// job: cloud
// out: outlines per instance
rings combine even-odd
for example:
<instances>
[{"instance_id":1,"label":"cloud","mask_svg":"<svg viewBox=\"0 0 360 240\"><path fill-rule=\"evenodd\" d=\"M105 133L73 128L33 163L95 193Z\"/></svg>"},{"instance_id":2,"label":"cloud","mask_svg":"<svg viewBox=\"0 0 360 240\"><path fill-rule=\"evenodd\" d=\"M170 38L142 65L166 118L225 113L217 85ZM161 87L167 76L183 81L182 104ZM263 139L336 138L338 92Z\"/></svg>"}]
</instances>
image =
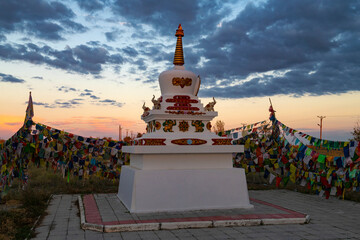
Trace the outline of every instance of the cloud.
<instances>
[{"instance_id":1,"label":"cloud","mask_svg":"<svg viewBox=\"0 0 360 240\"><path fill-rule=\"evenodd\" d=\"M194 48L206 60L198 70L201 74L204 87L199 94L207 97L214 96L228 98L236 98L266 96L281 94L296 96L334 94L360 90L360 57L360 44L358 40L360 36L360 23L358 19L360 11L360 3L356 1L331 1L325 5L320 1L282 1L270 0L257 6L250 4L231 21L224 22L218 30L202 39Z\"/></svg>"},{"instance_id":2,"label":"cloud","mask_svg":"<svg viewBox=\"0 0 360 240\"><path fill-rule=\"evenodd\" d=\"M42 106L43 106L47 108L54 108L48 104L49 103L39 102L34 102L33 100L33 105ZM25 103L28 104L28 102Z\"/></svg>"},{"instance_id":3,"label":"cloud","mask_svg":"<svg viewBox=\"0 0 360 240\"><path fill-rule=\"evenodd\" d=\"M17 126L22 123L20 122L6 122L3 124L11 126Z\"/></svg>"},{"instance_id":4,"label":"cloud","mask_svg":"<svg viewBox=\"0 0 360 240\"><path fill-rule=\"evenodd\" d=\"M133 48L128 46L128 47L122 49L123 52L130 57L137 57L139 54L137 50Z\"/></svg>"},{"instance_id":5,"label":"cloud","mask_svg":"<svg viewBox=\"0 0 360 240\"><path fill-rule=\"evenodd\" d=\"M95 99L100 99L100 98L94 95L90 95L90 98L94 99L97 100Z\"/></svg>"},{"instance_id":6,"label":"cloud","mask_svg":"<svg viewBox=\"0 0 360 240\"><path fill-rule=\"evenodd\" d=\"M144 24L152 26L159 33L169 37L169 33L174 34L174 27L181 23L185 26L187 26L185 34L188 34L189 38L197 37L205 33L207 34L215 29L220 20L223 18L225 13L229 13L230 10L223 1L214 1L200 0L196 1L192 0L185 0L176 2L165 0L151 0L145 1L137 0L127 1L115 0L111 8L116 16L120 15L128 21L134 24Z\"/></svg>"},{"instance_id":7,"label":"cloud","mask_svg":"<svg viewBox=\"0 0 360 240\"><path fill-rule=\"evenodd\" d=\"M89 12L93 12L95 11L102 10L104 7L106 0L76 0L77 4L78 2L79 7Z\"/></svg>"},{"instance_id":8,"label":"cloud","mask_svg":"<svg viewBox=\"0 0 360 240\"><path fill-rule=\"evenodd\" d=\"M30 43L26 44L0 44L0 59L7 61L14 60L20 60L36 64L43 64L52 67L82 74L91 74L96 75L100 74L103 69L103 65L111 64L120 65L127 61L119 54L111 54L109 51L102 47L96 47L84 45L79 45L73 48L67 47L63 50L57 50L50 47L48 45L40 46Z\"/></svg>"},{"instance_id":9,"label":"cloud","mask_svg":"<svg viewBox=\"0 0 360 240\"><path fill-rule=\"evenodd\" d=\"M75 98L76 99L66 100L56 100L52 103L51 104L44 102L33 102L33 105L42 106L46 108L73 108L79 105L82 105L83 103L83 99ZM25 103L26 104L28 104L27 100Z\"/></svg>"},{"instance_id":10,"label":"cloud","mask_svg":"<svg viewBox=\"0 0 360 240\"><path fill-rule=\"evenodd\" d=\"M7 74L0 73L0 82L18 83L24 83L25 81L25 80L17 78L11 75Z\"/></svg>"},{"instance_id":11,"label":"cloud","mask_svg":"<svg viewBox=\"0 0 360 240\"><path fill-rule=\"evenodd\" d=\"M116 100L106 99L98 101L101 105L111 105L119 107L121 107L125 104L123 103L117 102Z\"/></svg>"},{"instance_id":12,"label":"cloud","mask_svg":"<svg viewBox=\"0 0 360 240\"><path fill-rule=\"evenodd\" d=\"M31 78L36 79L44 80L43 79L43 77L39 76L35 76Z\"/></svg>"},{"instance_id":13,"label":"cloud","mask_svg":"<svg viewBox=\"0 0 360 240\"><path fill-rule=\"evenodd\" d=\"M62 87L58 87L58 91L64 91L66 93L71 91L74 92L79 91L76 89L71 87L61 86Z\"/></svg>"},{"instance_id":14,"label":"cloud","mask_svg":"<svg viewBox=\"0 0 360 240\"><path fill-rule=\"evenodd\" d=\"M57 87L58 91L62 91L66 93L71 92L80 92L79 97L86 97L84 98L76 98L69 100L65 101L61 100L57 100L52 104L44 103L40 103L36 105L41 105L47 108L73 108L84 103L84 101L90 100L91 105L92 104L99 105L109 105L117 107L121 107L125 104L123 103L117 102L116 100L106 99L102 99L94 94L94 91L90 89L85 89L83 90L65 86Z\"/></svg>"},{"instance_id":15,"label":"cloud","mask_svg":"<svg viewBox=\"0 0 360 240\"><path fill-rule=\"evenodd\" d=\"M360 3L356 0L323 2L310 0L298 1L240 1L231 0L227 1L187 0L176 2L165 0L134 1L106 0L76 0L80 10L78 16L68 7L58 1L35 0L30 3L18 0L5 2L0 10L0 59L4 61L21 61L55 68L77 74L91 74L93 78L99 79L104 69L112 69L117 73L126 68L132 74L142 75L139 79L145 83L153 83L157 80L159 72L164 64L171 63L176 40L174 33L179 23L183 24L185 35L183 40L186 68L202 76L202 86L199 96L233 98L268 96L280 94L293 96L335 94L360 90L359 68L360 62L360 20ZM88 14L95 19L106 21L109 27L103 29L109 42L131 35L132 41L120 47L113 47L95 39L76 46L67 46L63 49L56 49L51 45L32 41L32 35L47 40L61 40L69 33L82 33L88 29L76 20ZM11 33L18 33L31 37L20 44L7 42L7 35ZM85 95L86 91L78 90L88 100L104 100L95 93Z\"/></svg>"},{"instance_id":16,"label":"cloud","mask_svg":"<svg viewBox=\"0 0 360 240\"><path fill-rule=\"evenodd\" d=\"M69 8L60 2L56 1L49 2L44 0L35 0L29 1L14 0L10 1L3 1L0 10L0 33L5 34L19 31L38 38L48 40L63 40L62 34L66 32L70 29L74 32L82 32L86 30L86 28L80 24L72 21L71 19L76 17L75 16L74 12Z\"/></svg>"},{"instance_id":17,"label":"cloud","mask_svg":"<svg viewBox=\"0 0 360 240\"><path fill-rule=\"evenodd\" d=\"M84 103L80 102L84 100L82 99L70 99L72 100L65 101L59 100L55 100L54 102L51 106L51 108L73 108Z\"/></svg>"},{"instance_id":18,"label":"cloud","mask_svg":"<svg viewBox=\"0 0 360 240\"><path fill-rule=\"evenodd\" d=\"M107 41L112 42L116 41L116 40L120 34L119 30L114 30L110 32L106 32L105 34Z\"/></svg>"},{"instance_id":19,"label":"cloud","mask_svg":"<svg viewBox=\"0 0 360 240\"><path fill-rule=\"evenodd\" d=\"M0 43L1 41L5 41L8 39L5 37L6 36L0 33Z\"/></svg>"}]
</instances>

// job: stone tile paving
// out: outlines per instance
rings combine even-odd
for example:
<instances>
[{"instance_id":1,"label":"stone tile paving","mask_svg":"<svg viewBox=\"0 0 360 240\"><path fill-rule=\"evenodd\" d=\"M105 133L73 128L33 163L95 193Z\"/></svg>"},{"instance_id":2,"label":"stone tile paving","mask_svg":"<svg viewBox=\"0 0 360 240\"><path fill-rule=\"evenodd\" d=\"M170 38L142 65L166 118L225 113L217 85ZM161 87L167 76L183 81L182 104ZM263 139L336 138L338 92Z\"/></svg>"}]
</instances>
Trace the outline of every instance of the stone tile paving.
<instances>
[{"instance_id":1,"label":"stone tile paving","mask_svg":"<svg viewBox=\"0 0 360 240\"><path fill-rule=\"evenodd\" d=\"M127 232L115 233L101 233L87 230L85 231L80 229L80 224L79 211L76 203L77 199L77 195L57 195L53 197L47 210L48 214L36 229L37 235L35 239L132 239L242 239L348 239L360 239L360 229L359 225L360 215L360 204L355 202L339 200L335 198L331 198L327 200L314 195L310 195L284 190L270 190L266 191L249 191L250 197L258 199L303 213L311 215L311 221L309 224L277 225L268 225L248 227L226 227L195 229L164 230L156 231ZM116 197L113 193L107 200L107 203L114 212L120 212L120 207L115 204ZM120 221L119 216L115 214L115 218L108 210L106 216L109 220ZM95 197L96 201L100 200L106 205L104 194L97 194Z\"/></svg>"},{"instance_id":2,"label":"stone tile paving","mask_svg":"<svg viewBox=\"0 0 360 240\"><path fill-rule=\"evenodd\" d=\"M251 204L253 204L255 208L247 209L234 209L210 210L171 212L145 213L139 214L130 213L117 197L116 194L92 194L83 196L83 200L85 209L86 222L92 224L98 224L100 228L103 226L115 226L119 224L130 224L134 225L142 223L160 223L160 224L176 222L186 222L190 223L196 221L200 221L207 225L213 223L215 225L224 223L218 223L218 221L231 221L227 223L229 227L233 220L269 219L286 219L290 218L295 219L300 219L296 221L299 222L304 223L306 214L302 214L288 209L256 199L251 199ZM113 229L113 231L121 231L121 227L117 230Z\"/></svg>"}]
</instances>

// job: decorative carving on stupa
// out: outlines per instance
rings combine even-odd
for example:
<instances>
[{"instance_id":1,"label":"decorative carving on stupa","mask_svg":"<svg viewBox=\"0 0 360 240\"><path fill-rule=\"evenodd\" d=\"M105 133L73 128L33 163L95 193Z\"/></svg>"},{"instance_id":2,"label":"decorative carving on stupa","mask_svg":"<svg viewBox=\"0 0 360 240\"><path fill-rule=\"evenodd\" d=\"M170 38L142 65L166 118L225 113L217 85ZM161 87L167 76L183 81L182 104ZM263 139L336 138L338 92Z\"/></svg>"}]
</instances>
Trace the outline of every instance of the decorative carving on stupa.
<instances>
[{"instance_id":1,"label":"decorative carving on stupa","mask_svg":"<svg viewBox=\"0 0 360 240\"><path fill-rule=\"evenodd\" d=\"M142 107L143 111L142 117L143 116L144 117L148 115L149 115L150 108L145 106L145 101Z\"/></svg>"},{"instance_id":2,"label":"decorative carving on stupa","mask_svg":"<svg viewBox=\"0 0 360 240\"><path fill-rule=\"evenodd\" d=\"M192 79L190 78L182 78L184 77L180 78L177 77L172 79L172 84L175 86L181 86L179 87L184 88L186 86L191 86L192 82Z\"/></svg>"},{"instance_id":3,"label":"decorative carving on stupa","mask_svg":"<svg viewBox=\"0 0 360 240\"><path fill-rule=\"evenodd\" d=\"M155 99L155 95L154 94L152 99L153 100L151 100L154 106L154 107L152 108L157 110L161 109L161 107L162 97L161 97L157 99Z\"/></svg>"},{"instance_id":4,"label":"decorative carving on stupa","mask_svg":"<svg viewBox=\"0 0 360 240\"><path fill-rule=\"evenodd\" d=\"M204 108L205 111L214 111L214 107L216 103L216 101L214 97L213 98L213 102L209 102Z\"/></svg>"}]
</instances>

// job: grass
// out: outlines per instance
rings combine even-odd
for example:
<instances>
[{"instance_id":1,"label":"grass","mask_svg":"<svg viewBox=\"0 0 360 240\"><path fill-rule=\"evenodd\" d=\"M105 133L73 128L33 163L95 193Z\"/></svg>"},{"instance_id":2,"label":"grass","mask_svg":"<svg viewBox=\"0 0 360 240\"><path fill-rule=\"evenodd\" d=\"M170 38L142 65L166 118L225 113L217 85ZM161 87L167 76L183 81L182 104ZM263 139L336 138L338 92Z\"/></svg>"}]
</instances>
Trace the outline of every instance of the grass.
<instances>
[{"instance_id":1,"label":"grass","mask_svg":"<svg viewBox=\"0 0 360 240\"><path fill-rule=\"evenodd\" d=\"M0 228L0 240L5 239L26 239L29 233L31 237L35 236L31 229L38 216L44 216L47 206L47 202L52 194L77 194L100 193L116 193L118 189L118 185L119 181L114 181L106 179L100 179L96 177L92 177L88 179L80 180L75 177L71 177L69 183L67 183L67 179L62 177L59 173L55 173L51 170L46 171L45 167L38 168L34 166L29 166L28 172L29 176L29 182L24 190L21 189L18 180L14 181L13 185L5 197L3 197L1 204L3 206L0 211L0 217L1 221Z\"/></svg>"}]
</instances>

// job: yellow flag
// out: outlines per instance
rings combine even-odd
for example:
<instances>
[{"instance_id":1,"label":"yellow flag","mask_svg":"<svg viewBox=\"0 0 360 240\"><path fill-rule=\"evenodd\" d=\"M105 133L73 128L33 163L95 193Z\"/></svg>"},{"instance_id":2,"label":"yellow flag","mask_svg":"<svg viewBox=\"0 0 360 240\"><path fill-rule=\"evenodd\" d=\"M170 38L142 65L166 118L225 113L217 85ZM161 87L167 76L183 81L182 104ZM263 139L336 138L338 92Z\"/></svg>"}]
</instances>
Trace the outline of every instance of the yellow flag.
<instances>
[{"instance_id":1,"label":"yellow flag","mask_svg":"<svg viewBox=\"0 0 360 240\"><path fill-rule=\"evenodd\" d=\"M295 174L296 172L296 168L292 163L290 166L290 170L291 174Z\"/></svg>"}]
</instances>

